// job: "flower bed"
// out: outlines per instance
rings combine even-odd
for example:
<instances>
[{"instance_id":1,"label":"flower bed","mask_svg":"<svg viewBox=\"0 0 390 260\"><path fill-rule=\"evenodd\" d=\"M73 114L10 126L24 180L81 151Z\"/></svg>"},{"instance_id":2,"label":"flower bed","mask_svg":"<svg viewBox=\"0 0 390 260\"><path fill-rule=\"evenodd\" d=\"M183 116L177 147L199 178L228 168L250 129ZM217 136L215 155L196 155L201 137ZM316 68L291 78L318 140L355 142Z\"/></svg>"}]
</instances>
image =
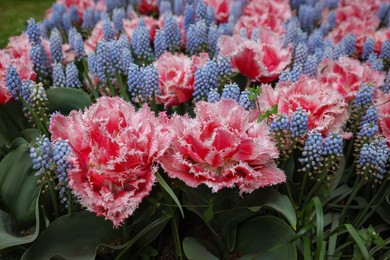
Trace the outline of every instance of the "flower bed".
<instances>
[{"instance_id":1,"label":"flower bed","mask_svg":"<svg viewBox=\"0 0 390 260\"><path fill-rule=\"evenodd\" d=\"M29 18L25 33L11 38L6 48L0 51L0 258L45 259L57 258L114 259L326 259L387 259L390 255L390 187L388 182L390 170L390 3L377 0L353 1L345 0L291 1L241 0L84 0L80 1L56 0L41 23Z\"/></svg>"}]
</instances>

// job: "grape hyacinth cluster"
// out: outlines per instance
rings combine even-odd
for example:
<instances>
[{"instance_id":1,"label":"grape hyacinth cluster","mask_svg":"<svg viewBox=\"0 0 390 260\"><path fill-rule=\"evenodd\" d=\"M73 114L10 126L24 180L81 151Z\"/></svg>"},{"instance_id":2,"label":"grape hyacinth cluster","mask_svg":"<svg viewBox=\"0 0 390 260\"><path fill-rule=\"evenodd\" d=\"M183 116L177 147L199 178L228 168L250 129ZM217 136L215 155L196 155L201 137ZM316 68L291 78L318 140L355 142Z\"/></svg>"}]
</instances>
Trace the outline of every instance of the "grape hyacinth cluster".
<instances>
[{"instance_id":1,"label":"grape hyacinth cluster","mask_svg":"<svg viewBox=\"0 0 390 260\"><path fill-rule=\"evenodd\" d=\"M284 158L288 158L292 151L293 139L291 135L291 125L289 116L286 114L280 114L274 116L272 121L270 125L270 131L272 134L278 146L279 152L281 152Z\"/></svg>"},{"instance_id":2,"label":"grape hyacinth cluster","mask_svg":"<svg viewBox=\"0 0 390 260\"><path fill-rule=\"evenodd\" d=\"M128 75L128 80L127 82L128 86L128 90L130 93L133 101L137 101L146 102L159 95L160 91L158 83L158 75L157 68L153 65L146 66L140 67L135 64L131 64L129 68Z\"/></svg>"},{"instance_id":3,"label":"grape hyacinth cluster","mask_svg":"<svg viewBox=\"0 0 390 260\"><path fill-rule=\"evenodd\" d=\"M309 131L308 126L308 117L306 111L300 108L298 108L293 114L291 122L291 136L297 140L304 137L308 132Z\"/></svg>"}]
</instances>

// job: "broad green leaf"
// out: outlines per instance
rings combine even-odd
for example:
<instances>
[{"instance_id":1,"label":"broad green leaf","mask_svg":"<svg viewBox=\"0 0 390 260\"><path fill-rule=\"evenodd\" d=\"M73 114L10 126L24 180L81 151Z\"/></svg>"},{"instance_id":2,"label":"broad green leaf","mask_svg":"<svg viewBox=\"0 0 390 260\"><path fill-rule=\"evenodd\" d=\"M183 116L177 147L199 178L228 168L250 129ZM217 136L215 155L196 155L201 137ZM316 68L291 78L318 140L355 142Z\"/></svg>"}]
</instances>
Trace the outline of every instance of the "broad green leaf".
<instances>
[{"instance_id":1,"label":"broad green leaf","mask_svg":"<svg viewBox=\"0 0 390 260\"><path fill-rule=\"evenodd\" d=\"M34 174L32 167L32 162L29 155L29 149L28 144L25 142L19 145L16 149L8 153L0 163L0 196L3 208L15 221L19 226L29 225L33 223L35 218L35 210L36 206L35 203L40 191L40 186L36 184L38 179Z\"/></svg>"},{"instance_id":2,"label":"broad green leaf","mask_svg":"<svg viewBox=\"0 0 390 260\"><path fill-rule=\"evenodd\" d=\"M269 109L265 112L259 115L258 120L258 122L260 122L267 118L271 115L273 114L277 114L278 112L278 105L276 105L278 104L274 105Z\"/></svg>"},{"instance_id":3,"label":"broad green leaf","mask_svg":"<svg viewBox=\"0 0 390 260\"><path fill-rule=\"evenodd\" d=\"M201 243L201 240L199 240L193 237L186 237L183 242L183 246L184 252L187 258L193 260L205 260L203 259L212 260L217 260L220 258L218 258L209 251L205 245Z\"/></svg>"},{"instance_id":4,"label":"broad green leaf","mask_svg":"<svg viewBox=\"0 0 390 260\"><path fill-rule=\"evenodd\" d=\"M0 105L0 147L10 142L16 138L20 136L20 131L25 128L28 124L26 119L22 111L22 107L20 103L16 101L12 102L6 104Z\"/></svg>"},{"instance_id":5,"label":"broad green leaf","mask_svg":"<svg viewBox=\"0 0 390 260\"><path fill-rule=\"evenodd\" d=\"M36 222L35 225L34 230L29 229L28 232L34 232L29 235L25 236L21 236L21 235L12 230L13 226L12 220L9 215L5 212L0 210L0 250L13 246L18 245L29 243L33 242L38 236L40 227L39 220L39 199L37 199L35 203L35 218Z\"/></svg>"},{"instance_id":6,"label":"broad green leaf","mask_svg":"<svg viewBox=\"0 0 390 260\"><path fill-rule=\"evenodd\" d=\"M291 242L294 238L295 234L289 225L288 225L279 218L272 216L259 216L243 223L238 229L237 246L237 251L240 256L243 256L240 259L296 259L296 247L295 243Z\"/></svg>"},{"instance_id":7,"label":"broad green leaf","mask_svg":"<svg viewBox=\"0 0 390 260\"><path fill-rule=\"evenodd\" d=\"M92 102L88 94L81 90L72 88L51 88L47 90L47 95L49 102L48 106L51 112L59 111L64 114L69 114L71 110L76 110L83 109L91 105Z\"/></svg>"},{"instance_id":8,"label":"broad green leaf","mask_svg":"<svg viewBox=\"0 0 390 260\"><path fill-rule=\"evenodd\" d=\"M23 255L22 259L49 259L54 256L60 256L66 259L95 259L96 253L96 249L99 245L110 244L114 242L118 237L121 231L113 228L112 222L104 220L103 218L97 216L93 213L83 211L80 212L69 214L56 219L48 227Z\"/></svg>"}]
</instances>

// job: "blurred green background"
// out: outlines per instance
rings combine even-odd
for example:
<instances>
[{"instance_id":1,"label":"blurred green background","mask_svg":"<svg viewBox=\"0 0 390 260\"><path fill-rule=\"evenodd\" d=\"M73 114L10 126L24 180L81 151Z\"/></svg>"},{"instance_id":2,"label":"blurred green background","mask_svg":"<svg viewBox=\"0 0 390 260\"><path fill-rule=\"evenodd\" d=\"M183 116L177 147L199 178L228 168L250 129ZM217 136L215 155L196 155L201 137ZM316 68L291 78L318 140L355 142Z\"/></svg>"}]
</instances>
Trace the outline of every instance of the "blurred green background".
<instances>
[{"instance_id":1,"label":"blurred green background","mask_svg":"<svg viewBox=\"0 0 390 260\"><path fill-rule=\"evenodd\" d=\"M3 48L7 45L9 36L18 35L25 29L27 19L31 17L35 18L37 22L43 19L45 12L56 0L0 0L1 21L0 24L0 48Z\"/></svg>"}]
</instances>

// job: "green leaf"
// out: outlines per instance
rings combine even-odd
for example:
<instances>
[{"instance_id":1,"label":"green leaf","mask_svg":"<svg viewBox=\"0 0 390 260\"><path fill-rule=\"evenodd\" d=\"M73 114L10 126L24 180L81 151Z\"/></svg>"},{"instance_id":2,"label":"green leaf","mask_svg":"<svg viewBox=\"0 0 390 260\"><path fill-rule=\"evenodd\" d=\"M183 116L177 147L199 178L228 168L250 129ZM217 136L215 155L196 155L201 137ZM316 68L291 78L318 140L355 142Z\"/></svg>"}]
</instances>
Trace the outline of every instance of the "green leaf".
<instances>
[{"instance_id":1,"label":"green leaf","mask_svg":"<svg viewBox=\"0 0 390 260\"><path fill-rule=\"evenodd\" d=\"M186 237L183 242L183 246L184 252L187 258L192 260L196 260L200 259L201 260L205 259L210 260L216 260L220 259L218 258L209 251L206 246L201 243L201 240L199 240L193 237Z\"/></svg>"},{"instance_id":2,"label":"green leaf","mask_svg":"<svg viewBox=\"0 0 390 260\"><path fill-rule=\"evenodd\" d=\"M10 142L16 138L20 136L20 131L26 127L27 125L26 119L22 111L22 107L20 103L16 101L12 102L6 104L0 105L0 147Z\"/></svg>"},{"instance_id":3,"label":"green leaf","mask_svg":"<svg viewBox=\"0 0 390 260\"><path fill-rule=\"evenodd\" d=\"M211 204L209 208L207 208L207 209L203 214L204 218L206 222L210 222L213 219L214 215L212 206Z\"/></svg>"},{"instance_id":4,"label":"green leaf","mask_svg":"<svg viewBox=\"0 0 390 260\"><path fill-rule=\"evenodd\" d=\"M25 142L19 142L17 148L8 153L0 163L0 196L3 208L15 221L18 225L23 226L32 224L34 222L36 207L35 203L40 191L40 186L36 184L38 179L34 174L32 168L32 162L30 158L28 144Z\"/></svg>"},{"instance_id":5,"label":"green leaf","mask_svg":"<svg viewBox=\"0 0 390 260\"><path fill-rule=\"evenodd\" d=\"M22 259L49 259L54 256L60 256L66 259L95 259L96 253L96 248L100 245L113 243L118 238L120 231L116 229L113 229L112 222L106 221L101 217L97 217L94 213L84 211L66 215L56 219L49 226L24 254Z\"/></svg>"},{"instance_id":6,"label":"green leaf","mask_svg":"<svg viewBox=\"0 0 390 260\"><path fill-rule=\"evenodd\" d=\"M71 110L76 110L83 109L89 106L93 103L92 102L88 94L83 91L79 89L69 88L51 88L46 91L49 102L48 106L50 111L54 112L59 111L64 114L69 114Z\"/></svg>"},{"instance_id":7,"label":"green leaf","mask_svg":"<svg viewBox=\"0 0 390 260\"><path fill-rule=\"evenodd\" d=\"M265 112L259 115L258 120L258 122L260 122L267 118L271 115L273 114L277 114L278 112L278 105L276 105L278 104L274 105L269 109Z\"/></svg>"},{"instance_id":8,"label":"green leaf","mask_svg":"<svg viewBox=\"0 0 390 260\"><path fill-rule=\"evenodd\" d=\"M354 240L357 247L360 251L360 252L363 256L364 259L370 259L369 253L368 252L365 246L363 241L354 228L351 224L345 224L345 227L350 234L353 240Z\"/></svg>"},{"instance_id":9,"label":"green leaf","mask_svg":"<svg viewBox=\"0 0 390 260\"><path fill-rule=\"evenodd\" d=\"M296 259L297 256L295 243L290 242L294 239L295 234L289 225L277 217L271 216L259 216L247 221L240 226L238 230L237 245L237 252L242 256L240 260L253 259Z\"/></svg>"},{"instance_id":10,"label":"green leaf","mask_svg":"<svg viewBox=\"0 0 390 260\"><path fill-rule=\"evenodd\" d=\"M314 212L316 219L316 259L321 259L320 256L321 256L324 249L323 233L324 231L324 218L322 206L321 202L318 197L315 197L310 200L304 211L304 214L305 218L310 219L312 212L313 208L314 208Z\"/></svg>"},{"instance_id":11,"label":"green leaf","mask_svg":"<svg viewBox=\"0 0 390 260\"><path fill-rule=\"evenodd\" d=\"M174 201L178 207L180 211L183 218L184 218L184 212L183 210L180 202L176 195L170 187L165 181L159 173L157 173L157 178L158 182L171 197Z\"/></svg>"}]
</instances>

